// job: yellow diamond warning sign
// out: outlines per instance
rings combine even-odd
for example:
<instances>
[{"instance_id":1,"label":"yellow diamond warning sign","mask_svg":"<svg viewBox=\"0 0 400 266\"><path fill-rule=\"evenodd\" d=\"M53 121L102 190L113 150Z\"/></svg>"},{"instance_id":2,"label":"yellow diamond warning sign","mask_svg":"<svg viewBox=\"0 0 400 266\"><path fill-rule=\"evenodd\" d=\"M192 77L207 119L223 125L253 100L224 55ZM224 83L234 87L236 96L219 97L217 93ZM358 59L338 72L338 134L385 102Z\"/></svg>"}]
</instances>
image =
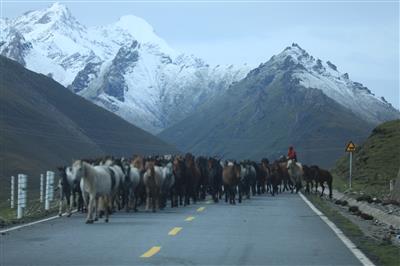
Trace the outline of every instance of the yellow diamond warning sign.
<instances>
[{"instance_id":1,"label":"yellow diamond warning sign","mask_svg":"<svg viewBox=\"0 0 400 266\"><path fill-rule=\"evenodd\" d=\"M346 146L346 152L355 152L356 148L356 145L351 141L350 140Z\"/></svg>"}]
</instances>

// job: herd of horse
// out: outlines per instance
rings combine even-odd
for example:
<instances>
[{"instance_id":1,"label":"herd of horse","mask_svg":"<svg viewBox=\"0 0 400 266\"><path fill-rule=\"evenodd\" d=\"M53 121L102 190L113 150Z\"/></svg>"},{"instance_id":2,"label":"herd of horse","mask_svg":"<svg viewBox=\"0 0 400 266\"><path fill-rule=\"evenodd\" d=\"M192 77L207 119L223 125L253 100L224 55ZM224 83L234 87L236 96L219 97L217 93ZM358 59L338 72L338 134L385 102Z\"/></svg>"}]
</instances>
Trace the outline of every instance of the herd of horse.
<instances>
[{"instance_id":1,"label":"herd of horse","mask_svg":"<svg viewBox=\"0 0 400 266\"><path fill-rule=\"evenodd\" d=\"M87 211L86 223L92 223L100 217L105 216L105 222L109 221L109 214L114 211L124 209L128 212L132 210L136 212L141 204L145 204L145 209L155 211L166 207L169 200L171 207L185 206L206 199L207 195L211 196L214 202L218 202L225 195L225 201L235 205L237 199L240 204L245 196L248 200L251 196L268 193L274 196L285 191L298 192L305 181L307 194L314 188L316 193L319 184L322 188L321 197L325 191L324 182L329 186L329 196L332 197L332 176L328 171L315 166L307 166L295 161L282 158L271 163L266 159L256 162L248 160L239 162L221 160L217 158L200 156L196 157L189 153L183 156L174 156L170 155L145 157L136 154L132 159L107 157L93 160L75 160L71 166L58 167L60 175L60 194L59 215L63 210L63 201L67 200L67 216L71 215L73 207L78 207L78 211Z\"/></svg>"}]
</instances>

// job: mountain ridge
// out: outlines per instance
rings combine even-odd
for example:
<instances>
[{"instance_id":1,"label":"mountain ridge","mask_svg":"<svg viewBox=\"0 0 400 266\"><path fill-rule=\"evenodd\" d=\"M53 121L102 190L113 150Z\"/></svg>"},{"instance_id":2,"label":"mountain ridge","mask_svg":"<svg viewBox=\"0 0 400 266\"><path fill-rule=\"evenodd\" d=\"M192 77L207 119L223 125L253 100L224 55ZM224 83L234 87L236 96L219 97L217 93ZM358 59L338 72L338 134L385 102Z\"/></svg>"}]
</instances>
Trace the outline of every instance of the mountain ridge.
<instances>
[{"instance_id":1,"label":"mountain ridge","mask_svg":"<svg viewBox=\"0 0 400 266\"><path fill-rule=\"evenodd\" d=\"M0 139L0 176L5 177L22 173L27 174L33 178L37 177L46 170L55 170L56 166L63 164L70 164L72 159L83 158L91 158L104 155L110 155L130 157L133 153L142 154L177 153L177 149L143 130L134 126L112 113L74 94L53 80L43 75L35 73L24 68L16 62L0 55L0 77L2 81L0 85L0 108L1 112L0 121L1 130ZM7 180L0 178L0 182Z\"/></svg>"},{"instance_id":2,"label":"mountain ridge","mask_svg":"<svg viewBox=\"0 0 400 266\"><path fill-rule=\"evenodd\" d=\"M389 104L382 101L378 101L372 93L361 84L348 81L349 87L340 87L341 77L345 74L340 74L331 62L331 66L311 57L298 44L294 44L278 55L272 57L269 61L250 71L244 79L232 85L225 94L205 106L201 111L191 115L185 119L160 133L160 137L176 145L181 149L190 151L196 154L223 155L227 158L250 159L258 160L265 156L276 158L285 153L288 146L294 145L299 152L301 161L306 163L319 164L329 168L343 151L342 145L351 139L359 141L368 136L369 132L375 125L376 121L361 114L346 102L341 101L341 95L329 95L323 90L306 84L302 81L314 75L316 71L322 72L321 76L331 79L332 90L346 89L353 94L354 106L359 98L374 99L373 103L368 106L372 111L377 113L376 120L390 120L398 118L400 114ZM327 72L324 64L331 68L335 68L336 77ZM300 63L305 58L310 65ZM383 119L381 114L385 115Z\"/></svg>"},{"instance_id":3,"label":"mountain ridge","mask_svg":"<svg viewBox=\"0 0 400 266\"><path fill-rule=\"evenodd\" d=\"M175 51L162 39L155 34L153 27L141 18L131 15L123 16L113 24L88 28L78 22L64 5L56 3L44 10L33 11L12 20L8 20L3 27L5 33L0 46L0 54L14 59L32 70L49 76L80 95L105 108L114 112L126 120L152 133L156 133L176 122L219 92L225 90L232 82L242 79L249 69L246 65L240 67L224 66L210 66L201 59L191 55L186 55ZM121 49L136 51L138 56L133 62L120 56ZM118 74L111 70L116 64L120 65ZM111 83L114 84L111 89L106 89ZM198 94L194 98L191 94Z\"/></svg>"}]
</instances>

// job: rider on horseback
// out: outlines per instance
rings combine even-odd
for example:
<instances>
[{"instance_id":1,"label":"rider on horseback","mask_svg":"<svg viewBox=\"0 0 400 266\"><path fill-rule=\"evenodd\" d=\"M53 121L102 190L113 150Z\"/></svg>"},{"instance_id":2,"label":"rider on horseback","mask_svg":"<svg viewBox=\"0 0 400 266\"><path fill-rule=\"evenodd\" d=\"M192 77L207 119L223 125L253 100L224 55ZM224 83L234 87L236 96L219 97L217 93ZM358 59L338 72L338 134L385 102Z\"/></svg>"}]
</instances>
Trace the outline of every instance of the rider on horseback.
<instances>
[{"instance_id":1,"label":"rider on horseback","mask_svg":"<svg viewBox=\"0 0 400 266\"><path fill-rule=\"evenodd\" d=\"M287 156L289 160L293 160L292 159L297 162L297 156L296 152L293 147L294 146L290 146L288 151L288 155Z\"/></svg>"}]
</instances>

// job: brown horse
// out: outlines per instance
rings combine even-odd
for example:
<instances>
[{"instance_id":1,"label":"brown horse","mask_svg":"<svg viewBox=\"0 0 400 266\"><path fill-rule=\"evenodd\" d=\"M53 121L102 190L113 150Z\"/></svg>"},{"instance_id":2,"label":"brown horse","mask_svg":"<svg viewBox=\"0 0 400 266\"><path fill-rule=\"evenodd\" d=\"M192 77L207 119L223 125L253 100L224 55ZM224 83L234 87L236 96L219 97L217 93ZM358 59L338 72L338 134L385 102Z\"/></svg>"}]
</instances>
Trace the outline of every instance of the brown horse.
<instances>
[{"instance_id":1,"label":"brown horse","mask_svg":"<svg viewBox=\"0 0 400 266\"><path fill-rule=\"evenodd\" d=\"M305 192L309 194L313 186L314 180L313 171L312 173L311 168L306 165L303 165L303 179L304 179L306 183L306 187Z\"/></svg>"},{"instance_id":2,"label":"brown horse","mask_svg":"<svg viewBox=\"0 0 400 266\"><path fill-rule=\"evenodd\" d=\"M179 205L183 205L187 200L185 199L189 197L187 188L186 171L186 167L185 162L183 158L179 156L176 156L173 161L173 171L175 178L175 184L178 197Z\"/></svg>"},{"instance_id":3,"label":"brown horse","mask_svg":"<svg viewBox=\"0 0 400 266\"><path fill-rule=\"evenodd\" d=\"M208 176L209 180L208 182L210 193L214 201L214 202L218 202L219 199L221 199L222 193L222 173L223 169L218 160L214 158L209 158L207 163L208 169Z\"/></svg>"},{"instance_id":4,"label":"brown horse","mask_svg":"<svg viewBox=\"0 0 400 266\"><path fill-rule=\"evenodd\" d=\"M145 170L146 170L143 177L143 181L146 189L146 210L149 210L150 204L150 199L152 202L152 209L154 213L159 207L160 193L161 189L162 175L162 171L161 167L157 166L156 166L154 161L148 161L145 165Z\"/></svg>"},{"instance_id":5,"label":"brown horse","mask_svg":"<svg viewBox=\"0 0 400 266\"><path fill-rule=\"evenodd\" d=\"M322 191L320 196L322 197L325 189L324 183L326 182L328 184L329 192L329 197L332 198L332 183L333 179L332 176L329 171L322 169L317 166L314 165L310 167L310 168L314 181L315 179L316 185L316 190L317 188L318 182L322 188Z\"/></svg>"},{"instance_id":6,"label":"brown horse","mask_svg":"<svg viewBox=\"0 0 400 266\"><path fill-rule=\"evenodd\" d=\"M199 185L198 189L200 193L200 198L201 200L205 200L208 187L208 169L207 160L205 157L201 156L200 156L196 158L196 167L198 168L200 175Z\"/></svg>"},{"instance_id":7,"label":"brown horse","mask_svg":"<svg viewBox=\"0 0 400 266\"><path fill-rule=\"evenodd\" d=\"M195 163L195 159L193 155L189 153L188 152L185 156L185 162L186 172L185 172L187 180L187 187L189 195L192 199L195 204L197 201L198 194L198 190L200 178L200 172L198 168ZM185 198L185 203L189 205L190 203L190 198Z\"/></svg>"},{"instance_id":8,"label":"brown horse","mask_svg":"<svg viewBox=\"0 0 400 266\"><path fill-rule=\"evenodd\" d=\"M229 198L229 203L232 204L236 204L235 199L237 187L240 181L240 171L241 169L239 165L230 163L228 165L224 166L222 175L223 179L224 188L225 194L225 202L228 202L228 196ZM239 203L241 203L241 194L239 190Z\"/></svg>"},{"instance_id":9,"label":"brown horse","mask_svg":"<svg viewBox=\"0 0 400 266\"><path fill-rule=\"evenodd\" d=\"M279 164L275 163L274 162L271 166L268 160L263 158L262 162L262 166L264 170L267 174L266 177L267 177L266 182L267 188L273 197L274 195L278 193L278 186L281 182L281 180L282 172L278 170L280 169Z\"/></svg>"}]
</instances>

